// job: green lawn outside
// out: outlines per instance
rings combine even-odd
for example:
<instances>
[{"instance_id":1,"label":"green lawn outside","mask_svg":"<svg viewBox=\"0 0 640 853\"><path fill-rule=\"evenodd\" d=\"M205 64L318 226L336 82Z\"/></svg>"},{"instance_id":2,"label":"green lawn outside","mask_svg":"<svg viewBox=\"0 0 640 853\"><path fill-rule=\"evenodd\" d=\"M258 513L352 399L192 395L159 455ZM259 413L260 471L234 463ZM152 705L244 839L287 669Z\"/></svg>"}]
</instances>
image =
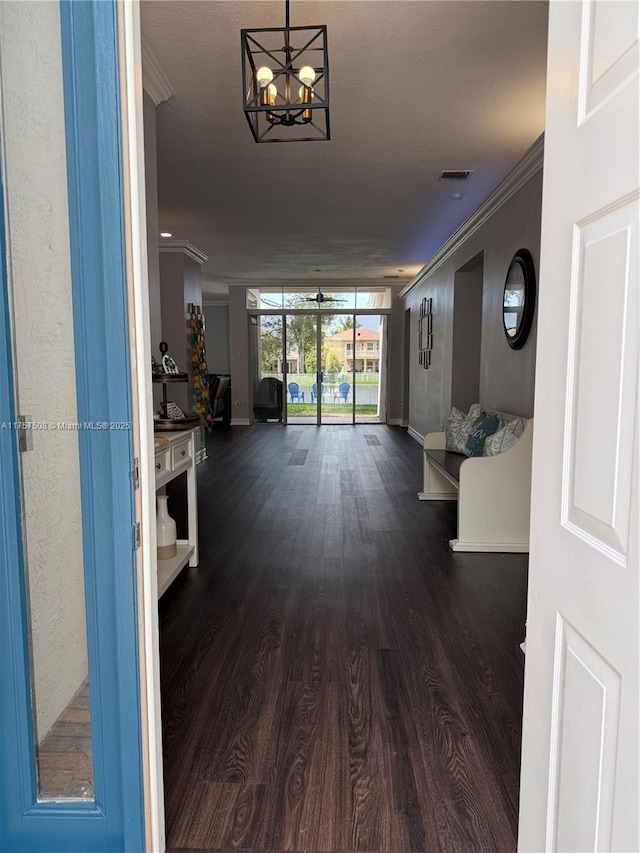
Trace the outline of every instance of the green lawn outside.
<instances>
[{"instance_id":1,"label":"green lawn outside","mask_svg":"<svg viewBox=\"0 0 640 853\"><path fill-rule=\"evenodd\" d=\"M288 415L315 416L316 412L316 404L288 403L287 408ZM335 404L331 403L323 405L322 410L324 416L339 415L350 415L354 409L351 404ZM370 405L362 404L355 407L356 414L377 414L377 406L374 404Z\"/></svg>"}]
</instances>

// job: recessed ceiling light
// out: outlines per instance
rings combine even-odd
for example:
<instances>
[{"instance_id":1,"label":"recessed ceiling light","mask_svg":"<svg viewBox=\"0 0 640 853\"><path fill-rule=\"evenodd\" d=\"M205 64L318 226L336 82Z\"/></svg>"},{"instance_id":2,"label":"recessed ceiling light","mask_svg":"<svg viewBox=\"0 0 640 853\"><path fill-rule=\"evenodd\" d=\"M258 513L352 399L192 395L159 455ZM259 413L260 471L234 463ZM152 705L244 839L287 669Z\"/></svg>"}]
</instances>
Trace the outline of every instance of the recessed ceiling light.
<instances>
[{"instance_id":1,"label":"recessed ceiling light","mask_svg":"<svg viewBox=\"0 0 640 853\"><path fill-rule=\"evenodd\" d=\"M163 238L170 238L173 236L171 232L160 232L160 236Z\"/></svg>"},{"instance_id":2,"label":"recessed ceiling light","mask_svg":"<svg viewBox=\"0 0 640 853\"><path fill-rule=\"evenodd\" d=\"M453 200L461 200L463 197L463 193L458 192L450 194L450 198Z\"/></svg>"}]
</instances>

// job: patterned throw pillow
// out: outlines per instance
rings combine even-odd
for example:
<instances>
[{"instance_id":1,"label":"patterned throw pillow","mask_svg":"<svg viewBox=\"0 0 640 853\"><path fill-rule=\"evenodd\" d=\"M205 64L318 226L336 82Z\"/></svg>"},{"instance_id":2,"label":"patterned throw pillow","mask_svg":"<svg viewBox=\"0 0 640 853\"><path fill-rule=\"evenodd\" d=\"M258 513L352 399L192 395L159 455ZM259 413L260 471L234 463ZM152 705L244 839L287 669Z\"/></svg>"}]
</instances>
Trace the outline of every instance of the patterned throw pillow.
<instances>
[{"instance_id":1,"label":"patterned throw pillow","mask_svg":"<svg viewBox=\"0 0 640 853\"><path fill-rule=\"evenodd\" d=\"M504 427L493 434L485 441L483 453L484 456L495 456L511 448L518 440L524 431L525 425L524 421L520 418L515 418L507 423Z\"/></svg>"},{"instance_id":2,"label":"patterned throw pillow","mask_svg":"<svg viewBox=\"0 0 640 853\"><path fill-rule=\"evenodd\" d=\"M454 407L450 414L445 432L446 440L446 449L449 451L465 454L466 444L470 429L474 419L458 409Z\"/></svg>"},{"instance_id":3,"label":"patterned throw pillow","mask_svg":"<svg viewBox=\"0 0 640 853\"><path fill-rule=\"evenodd\" d=\"M486 440L498 431L500 418L496 415L489 415L483 411L478 417L473 420L466 444L465 453L468 457L478 457L483 455Z\"/></svg>"},{"instance_id":4,"label":"patterned throw pillow","mask_svg":"<svg viewBox=\"0 0 640 853\"><path fill-rule=\"evenodd\" d=\"M480 403L475 403L470 406L468 413L468 417L477 418L484 412Z\"/></svg>"}]
</instances>

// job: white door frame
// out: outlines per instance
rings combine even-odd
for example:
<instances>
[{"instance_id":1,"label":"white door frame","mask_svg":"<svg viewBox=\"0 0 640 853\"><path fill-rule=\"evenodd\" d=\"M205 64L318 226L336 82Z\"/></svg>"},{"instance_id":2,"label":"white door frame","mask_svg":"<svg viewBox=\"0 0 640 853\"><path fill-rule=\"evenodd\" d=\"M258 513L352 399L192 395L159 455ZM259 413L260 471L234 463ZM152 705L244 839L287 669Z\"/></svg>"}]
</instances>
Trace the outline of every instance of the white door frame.
<instances>
[{"instance_id":1,"label":"white door frame","mask_svg":"<svg viewBox=\"0 0 640 853\"><path fill-rule=\"evenodd\" d=\"M139 437L139 446L134 447L138 460L140 485L136 492L136 511L141 524L141 546L138 550L138 604L141 694L140 698L144 769L146 848L149 853L164 853L166 848L163 777L157 572L154 447L152 385L150 380L151 344L148 272L143 113L142 56L139 0L118 0L118 18L120 45L121 116L123 145L123 181L129 311L131 335L132 394L134 418L139 423L133 434Z\"/></svg>"}]
</instances>

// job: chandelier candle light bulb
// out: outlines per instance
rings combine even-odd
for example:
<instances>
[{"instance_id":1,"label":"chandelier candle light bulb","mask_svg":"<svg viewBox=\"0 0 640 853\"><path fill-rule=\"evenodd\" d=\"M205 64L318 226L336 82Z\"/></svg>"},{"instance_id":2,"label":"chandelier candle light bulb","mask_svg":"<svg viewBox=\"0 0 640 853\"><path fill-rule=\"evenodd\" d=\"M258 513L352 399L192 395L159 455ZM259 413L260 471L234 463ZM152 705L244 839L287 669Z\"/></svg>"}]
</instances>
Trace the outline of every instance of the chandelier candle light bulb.
<instances>
[{"instance_id":1,"label":"chandelier candle light bulb","mask_svg":"<svg viewBox=\"0 0 640 853\"><path fill-rule=\"evenodd\" d=\"M316 72L311 66L305 66L300 69L298 76L301 82L305 84L306 86L311 87L315 81L316 77Z\"/></svg>"},{"instance_id":2,"label":"chandelier candle light bulb","mask_svg":"<svg viewBox=\"0 0 640 853\"><path fill-rule=\"evenodd\" d=\"M299 97L300 101L304 104L311 104L313 97L313 90L304 85L299 88ZM302 114L303 121L311 121L312 117L312 109L305 109Z\"/></svg>"},{"instance_id":3,"label":"chandelier candle light bulb","mask_svg":"<svg viewBox=\"0 0 640 853\"><path fill-rule=\"evenodd\" d=\"M272 82L262 91L261 103L264 105L275 106L278 92L276 87Z\"/></svg>"},{"instance_id":4,"label":"chandelier candle light bulb","mask_svg":"<svg viewBox=\"0 0 640 853\"><path fill-rule=\"evenodd\" d=\"M273 72L269 67L263 66L256 71L256 78L261 88L266 88L268 84L270 84L273 79Z\"/></svg>"}]
</instances>

